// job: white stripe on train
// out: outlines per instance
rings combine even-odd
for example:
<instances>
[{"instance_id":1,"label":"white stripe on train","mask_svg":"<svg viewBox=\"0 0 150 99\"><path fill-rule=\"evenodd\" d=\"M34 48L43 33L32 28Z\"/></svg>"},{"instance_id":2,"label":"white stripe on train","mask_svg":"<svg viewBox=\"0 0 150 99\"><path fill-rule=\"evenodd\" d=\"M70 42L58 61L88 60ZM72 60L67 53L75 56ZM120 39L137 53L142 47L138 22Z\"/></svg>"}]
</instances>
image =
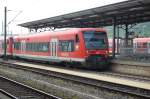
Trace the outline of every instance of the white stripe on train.
<instances>
[{"instance_id":1,"label":"white stripe on train","mask_svg":"<svg viewBox=\"0 0 150 99\"><path fill-rule=\"evenodd\" d=\"M49 61L53 60L57 62L64 61L70 61L68 62L72 61L81 62L85 62L85 59L83 58L70 58L64 57L50 56L44 56L36 55L32 55L18 54L14 54L12 55L24 58L33 59L41 60ZM45 60L45 59L46 59L47 60Z\"/></svg>"}]
</instances>

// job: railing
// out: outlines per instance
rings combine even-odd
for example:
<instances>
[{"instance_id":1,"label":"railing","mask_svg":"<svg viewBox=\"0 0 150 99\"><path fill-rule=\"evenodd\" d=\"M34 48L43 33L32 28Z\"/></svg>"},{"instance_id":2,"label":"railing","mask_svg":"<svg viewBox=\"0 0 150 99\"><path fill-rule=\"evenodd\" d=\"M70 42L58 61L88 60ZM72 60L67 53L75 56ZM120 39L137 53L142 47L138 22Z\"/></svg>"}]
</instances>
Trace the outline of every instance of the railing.
<instances>
[{"instance_id":1,"label":"railing","mask_svg":"<svg viewBox=\"0 0 150 99\"><path fill-rule=\"evenodd\" d=\"M132 48L120 48L120 56L144 56L142 57L147 56L145 57L150 56L150 48L134 48L130 47Z\"/></svg>"}]
</instances>

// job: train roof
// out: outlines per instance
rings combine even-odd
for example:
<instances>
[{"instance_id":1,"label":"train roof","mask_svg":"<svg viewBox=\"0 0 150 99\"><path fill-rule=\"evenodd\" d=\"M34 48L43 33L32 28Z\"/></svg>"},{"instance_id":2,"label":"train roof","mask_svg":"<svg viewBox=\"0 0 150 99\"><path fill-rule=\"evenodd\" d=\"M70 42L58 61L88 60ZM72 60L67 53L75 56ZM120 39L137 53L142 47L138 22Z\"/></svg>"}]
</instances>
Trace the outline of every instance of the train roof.
<instances>
[{"instance_id":1,"label":"train roof","mask_svg":"<svg viewBox=\"0 0 150 99\"><path fill-rule=\"evenodd\" d=\"M58 35L70 34L74 34L80 31L93 30L102 31L106 31L104 29L100 28L68 28L68 29L56 31L50 31L37 33L24 35L22 36L23 35L13 37L16 38L23 38L30 37L34 37L41 36L39 37L47 36L51 36L49 35L53 36Z\"/></svg>"},{"instance_id":2,"label":"train roof","mask_svg":"<svg viewBox=\"0 0 150 99\"><path fill-rule=\"evenodd\" d=\"M4 36L1 35L0 38L0 40L4 40ZM13 36L7 36L6 39L10 38L11 37Z\"/></svg>"},{"instance_id":3,"label":"train roof","mask_svg":"<svg viewBox=\"0 0 150 99\"><path fill-rule=\"evenodd\" d=\"M134 41L137 42L150 42L150 37L145 37L147 38L143 37L145 38L135 38Z\"/></svg>"}]
</instances>

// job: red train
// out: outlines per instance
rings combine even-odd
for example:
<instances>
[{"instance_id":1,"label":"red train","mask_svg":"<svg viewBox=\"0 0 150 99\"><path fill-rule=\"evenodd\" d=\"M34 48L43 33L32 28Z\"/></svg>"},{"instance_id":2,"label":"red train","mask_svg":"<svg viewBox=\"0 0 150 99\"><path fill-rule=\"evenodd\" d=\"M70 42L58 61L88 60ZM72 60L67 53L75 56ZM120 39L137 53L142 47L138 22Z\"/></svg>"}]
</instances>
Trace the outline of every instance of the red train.
<instances>
[{"instance_id":1,"label":"red train","mask_svg":"<svg viewBox=\"0 0 150 99\"><path fill-rule=\"evenodd\" d=\"M133 48L130 47L129 49L128 47L127 50L131 49L132 50L133 49L133 54L150 54L150 37L144 37L142 38L134 38L133 41ZM110 39L108 40L109 44L109 53L112 53L112 39ZM119 40L119 52L121 48L122 49L126 49L126 48L122 48L123 44L122 45L123 41L122 43L120 39ZM116 41L116 50L117 48L117 39ZM117 54L117 49L116 52Z\"/></svg>"},{"instance_id":2,"label":"red train","mask_svg":"<svg viewBox=\"0 0 150 99\"><path fill-rule=\"evenodd\" d=\"M134 53L145 54L150 54L150 37L145 37L147 38L135 38L133 41L134 46L133 44L134 51L133 49Z\"/></svg>"},{"instance_id":3,"label":"red train","mask_svg":"<svg viewBox=\"0 0 150 99\"><path fill-rule=\"evenodd\" d=\"M109 47L109 54L112 54L113 48L113 39L108 39ZM115 41L115 53L117 53L117 38ZM121 42L120 43L120 38L119 41L119 46Z\"/></svg>"},{"instance_id":4,"label":"red train","mask_svg":"<svg viewBox=\"0 0 150 99\"><path fill-rule=\"evenodd\" d=\"M65 63L82 64L81 66L89 68L103 68L108 62L109 51L108 50L108 40L106 31L102 29L98 28L72 28L74 29L70 29L61 31L51 32L47 32L32 34L24 36L9 37L7 40L7 55L14 57L18 57L20 58L36 60L54 62ZM3 54L3 45L4 45L2 41L0 41L0 52L2 56Z\"/></svg>"}]
</instances>

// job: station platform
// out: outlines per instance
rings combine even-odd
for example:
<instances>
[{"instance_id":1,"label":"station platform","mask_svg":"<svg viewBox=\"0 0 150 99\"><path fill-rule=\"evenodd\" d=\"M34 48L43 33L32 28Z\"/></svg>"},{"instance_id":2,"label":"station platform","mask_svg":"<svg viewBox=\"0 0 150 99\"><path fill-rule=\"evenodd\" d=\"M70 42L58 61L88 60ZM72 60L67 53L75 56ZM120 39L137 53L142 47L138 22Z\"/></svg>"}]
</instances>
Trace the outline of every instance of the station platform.
<instances>
[{"instance_id":1,"label":"station platform","mask_svg":"<svg viewBox=\"0 0 150 99\"><path fill-rule=\"evenodd\" d=\"M60 68L48 66L35 64L23 62L13 61L6 61L9 63L13 64L14 66L17 65L23 67L27 67L37 69L47 70L53 72L64 74L75 76L86 78L95 80L100 81L110 82L111 83L124 85L133 87L137 88L141 88L146 90L150 90L150 83L148 82L138 81L135 79L124 78L113 76L102 74L97 73L93 72L85 71L72 70L68 69Z\"/></svg>"},{"instance_id":2,"label":"station platform","mask_svg":"<svg viewBox=\"0 0 150 99\"><path fill-rule=\"evenodd\" d=\"M130 60L116 59L114 59L110 62L112 63L111 68L112 71L117 72L128 74L135 75L143 76L150 77L150 62L145 62Z\"/></svg>"},{"instance_id":3,"label":"station platform","mask_svg":"<svg viewBox=\"0 0 150 99\"><path fill-rule=\"evenodd\" d=\"M132 60L122 59L113 59L111 62L113 63L125 65L138 66L150 66L150 62L145 62Z\"/></svg>"}]
</instances>

